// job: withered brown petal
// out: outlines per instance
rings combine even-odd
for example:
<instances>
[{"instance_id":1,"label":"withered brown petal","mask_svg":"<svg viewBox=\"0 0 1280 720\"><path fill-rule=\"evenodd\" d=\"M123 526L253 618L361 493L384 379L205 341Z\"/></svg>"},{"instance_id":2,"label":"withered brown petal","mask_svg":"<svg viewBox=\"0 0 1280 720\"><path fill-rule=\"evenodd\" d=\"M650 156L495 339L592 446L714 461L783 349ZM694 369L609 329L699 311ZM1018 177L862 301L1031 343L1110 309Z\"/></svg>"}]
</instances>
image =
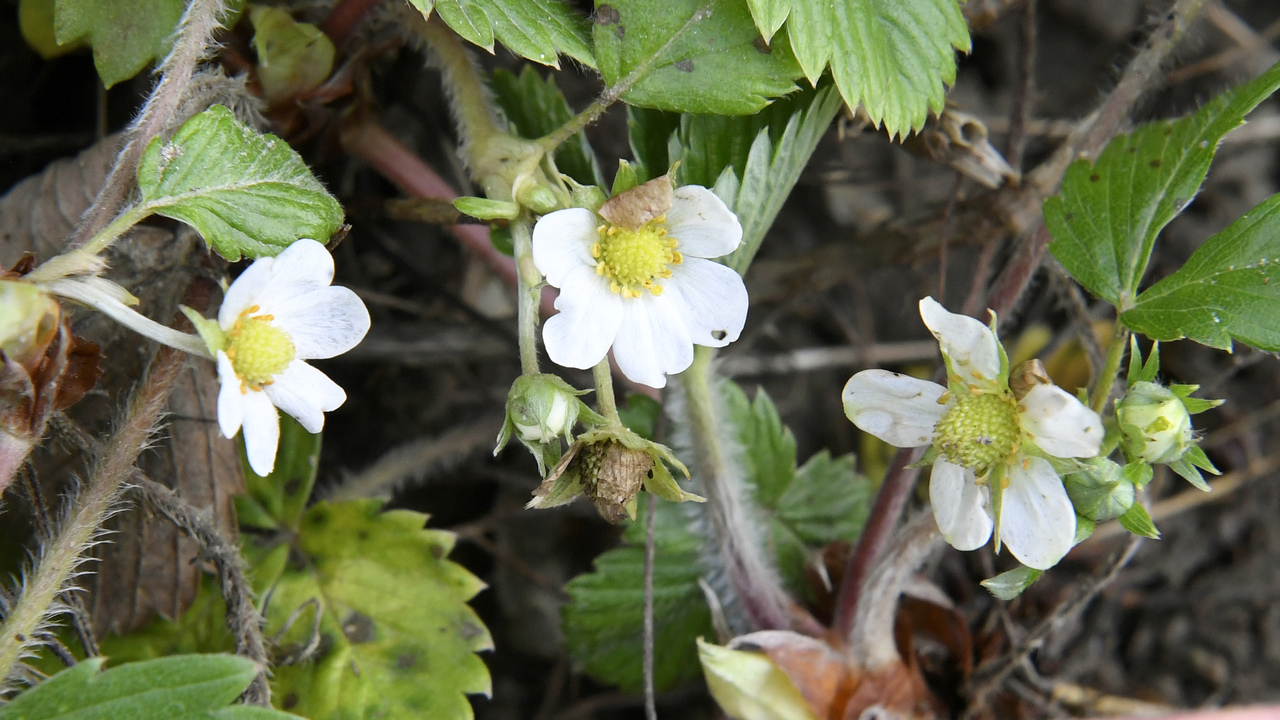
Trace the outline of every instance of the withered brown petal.
<instances>
[{"instance_id":1,"label":"withered brown petal","mask_svg":"<svg viewBox=\"0 0 1280 720\"><path fill-rule=\"evenodd\" d=\"M61 410L72 405L83 397L96 383L103 373L101 365L102 354L99 344L78 337L72 336L66 359L66 364L56 388L52 406L54 410Z\"/></svg>"},{"instance_id":2,"label":"withered brown petal","mask_svg":"<svg viewBox=\"0 0 1280 720\"><path fill-rule=\"evenodd\" d=\"M673 197L673 189L668 175L663 175L619 194L605 202L598 212L604 219L613 224L629 230L637 230L650 221L666 212L670 209Z\"/></svg>"}]
</instances>

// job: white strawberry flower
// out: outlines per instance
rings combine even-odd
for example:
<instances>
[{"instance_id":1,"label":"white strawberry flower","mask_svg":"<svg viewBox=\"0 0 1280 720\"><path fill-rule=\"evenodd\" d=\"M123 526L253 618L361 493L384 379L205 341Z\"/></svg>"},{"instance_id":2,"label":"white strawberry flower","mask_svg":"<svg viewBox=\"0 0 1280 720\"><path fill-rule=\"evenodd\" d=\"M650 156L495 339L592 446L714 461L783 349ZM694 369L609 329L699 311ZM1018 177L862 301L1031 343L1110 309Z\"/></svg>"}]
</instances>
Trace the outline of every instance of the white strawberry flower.
<instances>
[{"instance_id":1,"label":"white strawberry flower","mask_svg":"<svg viewBox=\"0 0 1280 720\"><path fill-rule=\"evenodd\" d=\"M588 369L601 361L612 346L619 368L630 380L656 388L665 387L667 374L682 372L693 362L693 344L720 348L739 338L749 305L745 285L736 271L710 260L733 252L741 243L742 229L736 217L713 192L701 186L683 186L668 194L670 205L632 229L608 221L590 210L574 208L557 211L540 218L533 231L533 257L538 269L560 293L555 306L561 312L547 320L542 336L551 360L565 367Z\"/></svg>"},{"instance_id":2,"label":"white strawberry flower","mask_svg":"<svg viewBox=\"0 0 1280 720\"><path fill-rule=\"evenodd\" d=\"M218 422L224 437L232 438L242 430L249 463L254 472L264 477L273 470L280 432L277 408L294 417L308 432L317 433L324 427L324 413L339 408L347 398L343 389L304 360L330 358L354 348L370 328L370 316L362 301L348 288L331 286L334 272L333 258L323 245L311 239L299 239L276 257L259 258L227 290L216 321L205 319L186 309L216 359L221 386L218 401Z\"/></svg>"},{"instance_id":3,"label":"white strawberry flower","mask_svg":"<svg viewBox=\"0 0 1280 720\"><path fill-rule=\"evenodd\" d=\"M1104 435L1100 416L1069 393L1051 384L1036 383L1018 397L1010 390L1008 360L993 330L974 318L950 313L928 296L919 303L922 319L938 340L947 366L948 387L884 370L862 371L851 378L842 392L846 415L861 429L899 448L932 445L937 454L930 481L930 500L937 523L947 541L959 550L973 550L985 544L995 529L997 546L1003 542L1020 562L1032 568L1046 569L1056 564L1072 546L1076 530L1076 512L1055 469L1045 457L1084 458L1097 456ZM993 482L1000 483L994 494L999 506L998 517L993 509Z\"/></svg>"}]
</instances>

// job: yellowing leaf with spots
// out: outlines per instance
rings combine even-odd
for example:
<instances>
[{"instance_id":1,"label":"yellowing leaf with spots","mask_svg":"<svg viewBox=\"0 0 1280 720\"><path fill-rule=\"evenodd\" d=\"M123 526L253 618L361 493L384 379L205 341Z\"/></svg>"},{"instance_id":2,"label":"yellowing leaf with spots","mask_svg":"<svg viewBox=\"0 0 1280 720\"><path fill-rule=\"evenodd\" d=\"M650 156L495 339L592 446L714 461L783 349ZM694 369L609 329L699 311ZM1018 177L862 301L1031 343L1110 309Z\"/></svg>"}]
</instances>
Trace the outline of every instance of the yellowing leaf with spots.
<instances>
[{"instance_id":1,"label":"yellowing leaf with spots","mask_svg":"<svg viewBox=\"0 0 1280 720\"><path fill-rule=\"evenodd\" d=\"M280 652L302 661L273 667L273 700L277 706L313 720L416 717L448 720L473 717L466 694L490 694L491 682L486 666L474 653L494 647L488 631L466 602L486 586L461 566L445 559L454 546L453 534L424 528L426 516L405 510L382 511L378 500L361 500L342 503L319 503L302 515L292 547L259 545L245 549L249 555L290 555L270 595L266 632L269 637L280 632L298 610L281 643Z\"/></svg>"}]
</instances>

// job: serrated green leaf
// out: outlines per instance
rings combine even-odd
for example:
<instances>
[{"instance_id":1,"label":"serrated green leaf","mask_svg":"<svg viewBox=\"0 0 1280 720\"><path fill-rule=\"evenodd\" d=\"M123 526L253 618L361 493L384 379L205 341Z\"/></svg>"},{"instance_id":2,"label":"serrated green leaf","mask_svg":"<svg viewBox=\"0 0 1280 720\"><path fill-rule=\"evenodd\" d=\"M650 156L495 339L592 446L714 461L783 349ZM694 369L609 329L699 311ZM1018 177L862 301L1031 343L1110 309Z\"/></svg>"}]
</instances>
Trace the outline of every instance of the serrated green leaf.
<instances>
[{"instance_id":1,"label":"serrated green leaf","mask_svg":"<svg viewBox=\"0 0 1280 720\"><path fill-rule=\"evenodd\" d=\"M1244 116L1280 87L1280 64L1257 79L1217 96L1194 114L1177 120L1152 122L1111 141L1093 164L1084 159L1069 166L1059 195L1048 199L1044 205L1045 222L1053 238L1049 249L1077 281L1124 312L1134 306L1139 284L1147 267L1157 235L1197 194L1223 136L1243 123ZM1221 347L1228 334L1200 328ZM1166 323L1156 323L1165 336L1175 337ZM1213 324L1211 310L1196 318Z\"/></svg>"},{"instance_id":2,"label":"serrated green leaf","mask_svg":"<svg viewBox=\"0 0 1280 720\"><path fill-rule=\"evenodd\" d=\"M562 608L563 629L570 654L593 676L635 693L642 689L642 641L644 542L645 518L651 495L641 501L636 520L623 535L628 544L609 551L596 558L594 571L574 578L565 588L571 600ZM655 622L655 685L665 689L698 676L700 669L694 642L697 637L713 635L710 612L697 581L704 572L700 560L701 538L688 529L688 523L679 505L657 500L655 523L654 601Z\"/></svg>"},{"instance_id":3,"label":"serrated green leaf","mask_svg":"<svg viewBox=\"0 0 1280 720\"><path fill-rule=\"evenodd\" d=\"M743 472L754 486L754 494L758 502L767 507L776 507L781 497L796 476L796 441L790 430L784 426L774 404L763 389L758 390L754 401L748 400L745 393L736 383L725 382L723 394L729 410L729 419L737 430L737 437L744 450L742 457Z\"/></svg>"},{"instance_id":4,"label":"serrated green leaf","mask_svg":"<svg viewBox=\"0 0 1280 720\"><path fill-rule=\"evenodd\" d=\"M108 88L135 75L152 61L163 56L168 51L170 35L174 32L185 8L185 0L57 0L54 23L55 37L60 46L86 39L93 48L94 64L103 83Z\"/></svg>"},{"instance_id":5,"label":"serrated green leaf","mask_svg":"<svg viewBox=\"0 0 1280 720\"><path fill-rule=\"evenodd\" d=\"M792 0L746 0L757 28L765 41L769 41L785 21L791 10Z\"/></svg>"},{"instance_id":6,"label":"serrated green leaf","mask_svg":"<svg viewBox=\"0 0 1280 720\"><path fill-rule=\"evenodd\" d=\"M967 25L955 0L792 0L787 33L805 75L815 86L829 62L836 85L850 108L862 105L873 122L882 126L892 135L902 135L921 128L930 112L939 113L944 105L946 86L954 83L956 75L955 50L967 52L971 45Z\"/></svg>"},{"instance_id":7,"label":"serrated green leaf","mask_svg":"<svg viewBox=\"0 0 1280 720\"><path fill-rule=\"evenodd\" d=\"M156 137L145 149L137 172L144 210L188 223L197 229L209 245L230 261L238 260L242 253L254 258L275 255L299 238L308 237L324 242L343 224L342 207L316 179L300 156L284 141L272 135L262 135L236 120L229 109L216 105L185 122L168 141Z\"/></svg>"},{"instance_id":8,"label":"serrated green leaf","mask_svg":"<svg viewBox=\"0 0 1280 720\"><path fill-rule=\"evenodd\" d=\"M786 39L778 36L771 47L763 44L744 0L614 0L598 4L593 32L600 72L611 87L643 65L649 70L621 96L631 105L672 111L729 115L747 114L759 111L771 100L792 92L801 73Z\"/></svg>"},{"instance_id":9,"label":"serrated green leaf","mask_svg":"<svg viewBox=\"0 0 1280 720\"><path fill-rule=\"evenodd\" d=\"M257 715L211 713L235 701L255 676L257 668L251 660L231 655L180 655L121 665L99 673L105 657L91 658L63 671L0 707L0 720L103 720L165 720L222 717L228 718L249 717L287 719L297 716L273 710L260 709Z\"/></svg>"},{"instance_id":10,"label":"serrated green leaf","mask_svg":"<svg viewBox=\"0 0 1280 720\"><path fill-rule=\"evenodd\" d=\"M280 418L280 435L275 466L272 473L264 478L252 472L243 456L243 445L241 451L246 481L246 493L235 497L238 518L242 526L263 529L291 529L296 527L309 499L317 472L322 435L308 433L295 419L283 413Z\"/></svg>"},{"instance_id":11,"label":"serrated green leaf","mask_svg":"<svg viewBox=\"0 0 1280 720\"><path fill-rule=\"evenodd\" d=\"M1138 503L1134 503L1129 510L1119 517L1120 524L1127 530L1136 535L1159 540L1160 534L1154 525L1145 507Z\"/></svg>"},{"instance_id":12,"label":"serrated green leaf","mask_svg":"<svg viewBox=\"0 0 1280 720\"><path fill-rule=\"evenodd\" d=\"M982 581L981 584L994 596L1000 599L1008 601L1017 597L1028 587L1041 577L1044 571L1023 566L1019 567Z\"/></svg>"},{"instance_id":13,"label":"serrated green leaf","mask_svg":"<svg viewBox=\"0 0 1280 720\"><path fill-rule=\"evenodd\" d=\"M319 503L308 510L298 526L294 551L304 561L291 564L273 588L267 616L267 635L279 633L289 615L313 599L321 609L320 632L325 641L316 657L300 664L274 668L273 699L314 720L378 717L472 718L472 710L464 694L490 694L488 670L474 652L492 649L490 634L466 602L485 586L462 567L445 559L454 546L453 534L424 528L425 515L403 510L381 512L378 500L363 500L340 503ZM284 636L285 647L306 645L311 635L310 614L305 611Z\"/></svg>"},{"instance_id":14,"label":"serrated green leaf","mask_svg":"<svg viewBox=\"0 0 1280 720\"><path fill-rule=\"evenodd\" d=\"M518 76L503 69L495 70L491 83L498 103L516 133L525 138L536 139L549 134L570 120L574 115L552 75L543 79L533 67L526 65ZM556 165L559 170L583 185L596 185L602 187L606 185L597 158L585 135L579 132L557 149L555 156Z\"/></svg>"},{"instance_id":15,"label":"serrated green leaf","mask_svg":"<svg viewBox=\"0 0 1280 720\"><path fill-rule=\"evenodd\" d=\"M1135 306L1121 315L1126 325L1155 339L1166 341L1187 338L1218 349L1231 350L1234 339L1269 352L1280 351L1280 193L1251 210L1227 228L1205 241L1179 270L1158 282L1140 295Z\"/></svg>"},{"instance_id":16,"label":"serrated green leaf","mask_svg":"<svg viewBox=\"0 0 1280 720\"><path fill-rule=\"evenodd\" d=\"M852 543L857 540L868 515L872 492L871 482L856 472L853 456L832 459L826 451L815 454L797 471L795 438L783 424L774 405L763 390L758 391L754 401L748 401L742 390L734 383L725 381L723 396L740 445L745 449L741 461L746 480L753 490L753 496L769 528L769 547L773 550L780 574L792 591L807 594L806 568L814 551L824 545L841 540Z\"/></svg>"},{"instance_id":17,"label":"serrated green leaf","mask_svg":"<svg viewBox=\"0 0 1280 720\"><path fill-rule=\"evenodd\" d=\"M559 54L563 53L589 67L596 67L588 38L585 19L579 16L563 0L436 0L434 7L441 18L463 38L492 52L495 38L515 54L538 63L559 68ZM426 16L430 11L429 6L426 10L416 5Z\"/></svg>"}]
</instances>

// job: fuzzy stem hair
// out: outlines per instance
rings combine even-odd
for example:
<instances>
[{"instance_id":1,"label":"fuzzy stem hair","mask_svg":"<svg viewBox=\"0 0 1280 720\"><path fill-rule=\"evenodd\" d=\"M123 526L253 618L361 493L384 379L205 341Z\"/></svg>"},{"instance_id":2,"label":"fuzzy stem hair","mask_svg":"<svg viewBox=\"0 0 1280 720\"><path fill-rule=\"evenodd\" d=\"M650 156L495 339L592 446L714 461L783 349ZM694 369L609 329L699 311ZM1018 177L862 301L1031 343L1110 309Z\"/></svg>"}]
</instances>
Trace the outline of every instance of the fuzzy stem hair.
<instances>
[{"instance_id":1,"label":"fuzzy stem hair","mask_svg":"<svg viewBox=\"0 0 1280 720\"><path fill-rule=\"evenodd\" d=\"M724 436L723 410L713 387L710 363L712 352L710 348L696 347L693 365L679 376L684 391L695 475L701 480L707 503L700 509L706 520L716 556L713 562L722 569L741 609L755 630L789 629L791 624L788 612L790 604L777 573L765 552L762 530L752 515L740 468L732 450L732 442Z\"/></svg>"},{"instance_id":2,"label":"fuzzy stem hair","mask_svg":"<svg viewBox=\"0 0 1280 720\"><path fill-rule=\"evenodd\" d=\"M44 545L34 566L26 575L21 591L0 629L0 690L10 689L14 680L23 677L22 659L32 656L43 643L40 637L58 608L56 600L60 593L76 590L74 583L77 571L102 533L102 525L113 513L134 463L154 432L185 357L182 353L161 347L146 377L134 393L117 431L107 443L103 453L93 468L88 486L68 505L73 504L53 539Z\"/></svg>"},{"instance_id":3,"label":"fuzzy stem hair","mask_svg":"<svg viewBox=\"0 0 1280 720\"><path fill-rule=\"evenodd\" d=\"M221 19L227 15L227 0L191 0L173 37L172 49L155 71L162 76L127 133L127 140L94 203L88 210L68 245L69 250L84 244L109 224L125 204L143 151L151 139L163 132L172 120L182 101L199 62L204 59L213 43L213 35L221 26Z\"/></svg>"}]
</instances>

